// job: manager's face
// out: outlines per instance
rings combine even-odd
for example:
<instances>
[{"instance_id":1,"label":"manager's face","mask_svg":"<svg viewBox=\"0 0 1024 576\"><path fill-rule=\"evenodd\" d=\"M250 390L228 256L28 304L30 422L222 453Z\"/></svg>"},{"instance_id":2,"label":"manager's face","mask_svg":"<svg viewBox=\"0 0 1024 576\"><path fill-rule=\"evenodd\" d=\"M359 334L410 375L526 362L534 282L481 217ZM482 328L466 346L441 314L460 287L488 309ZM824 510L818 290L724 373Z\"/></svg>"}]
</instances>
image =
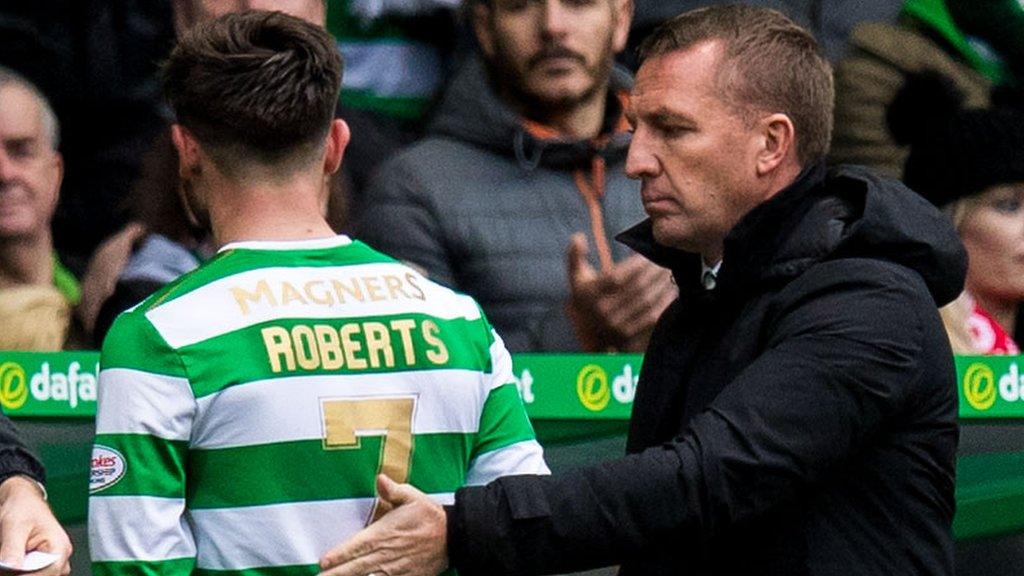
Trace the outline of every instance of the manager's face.
<instances>
[{"instance_id":1,"label":"manager's face","mask_svg":"<svg viewBox=\"0 0 1024 576\"><path fill-rule=\"evenodd\" d=\"M724 99L717 74L723 50L718 41L705 41L689 48L651 57L643 63L638 73L628 116L634 130L626 167L628 176L641 180L642 200L646 211L652 220L655 239L664 245L702 254L708 261L720 258L722 241L738 220L761 200L757 192L756 156L763 143L763 136L744 118L742 113Z\"/></svg>"}]
</instances>

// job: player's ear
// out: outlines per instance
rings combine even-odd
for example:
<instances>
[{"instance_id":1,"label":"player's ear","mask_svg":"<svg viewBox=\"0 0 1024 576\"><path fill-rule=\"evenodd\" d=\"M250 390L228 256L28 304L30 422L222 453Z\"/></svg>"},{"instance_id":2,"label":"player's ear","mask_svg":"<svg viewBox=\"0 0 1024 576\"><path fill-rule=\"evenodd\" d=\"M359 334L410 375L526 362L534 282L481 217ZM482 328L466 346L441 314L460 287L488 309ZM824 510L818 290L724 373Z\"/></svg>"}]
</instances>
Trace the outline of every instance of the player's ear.
<instances>
[{"instance_id":1,"label":"player's ear","mask_svg":"<svg viewBox=\"0 0 1024 576\"><path fill-rule=\"evenodd\" d=\"M171 135L173 143L178 153L179 163L179 175L185 177L190 174L199 162L200 152L200 145L191 132L186 128L180 124L173 124L171 127Z\"/></svg>"},{"instance_id":2,"label":"player's ear","mask_svg":"<svg viewBox=\"0 0 1024 576\"><path fill-rule=\"evenodd\" d=\"M346 122L340 119L336 119L332 121L331 126L326 137L326 141L324 157L324 174L334 174L340 167L347 145L350 140L350 130Z\"/></svg>"}]
</instances>

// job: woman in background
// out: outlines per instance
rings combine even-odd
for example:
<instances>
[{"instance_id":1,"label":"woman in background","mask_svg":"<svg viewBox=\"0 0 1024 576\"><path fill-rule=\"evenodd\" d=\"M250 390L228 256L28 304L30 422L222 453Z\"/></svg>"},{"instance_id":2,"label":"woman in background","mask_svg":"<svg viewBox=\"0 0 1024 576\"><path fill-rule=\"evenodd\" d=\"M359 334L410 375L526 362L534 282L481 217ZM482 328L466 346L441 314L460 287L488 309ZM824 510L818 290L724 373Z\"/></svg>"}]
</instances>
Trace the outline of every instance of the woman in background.
<instances>
[{"instance_id":1,"label":"woman in background","mask_svg":"<svg viewBox=\"0 0 1024 576\"><path fill-rule=\"evenodd\" d=\"M1017 328L1018 307L1024 302L1024 112L1013 108L961 109L963 97L947 78L932 72L911 76L890 107L888 117L890 129L897 140L912 145L905 167L904 183L950 215L970 257L964 294L941 311L954 352L958 354L1019 354L1020 350L1012 336Z\"/></svg>"}]
</instances>

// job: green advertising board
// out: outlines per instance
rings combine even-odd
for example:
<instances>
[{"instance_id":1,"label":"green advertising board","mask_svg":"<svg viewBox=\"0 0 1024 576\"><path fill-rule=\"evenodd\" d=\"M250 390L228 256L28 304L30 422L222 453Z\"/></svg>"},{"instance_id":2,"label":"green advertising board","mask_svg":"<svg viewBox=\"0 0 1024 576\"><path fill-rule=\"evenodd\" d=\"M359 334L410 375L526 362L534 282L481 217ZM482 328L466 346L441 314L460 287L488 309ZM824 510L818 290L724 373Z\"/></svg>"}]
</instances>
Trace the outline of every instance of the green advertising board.
<instances>
[{"instance_id":1,"label":"green advertising board","mask_svg":"<svg viewBox=\"0 0 1024 576\"><path fill-rule=\"evenodd\" d=\"M519 390L529 414L533 419L596 420L625 420L629 418L643 356L636 354L590 355L582 354L553 355L547 354L519 354L514 357L514 372Z\"/></svg>"},{"instance_id":2,"label":"green advertising board","mask_svg":"<svg viewBox=\"0 0 1024 576\"><path fill-rule=\"evenodd\" d=\"M960 404L960 418L965 419L999 419L1024 418L1024 359L1020 356L963 356L957 358L957 362Z\"/></svg>"},{"instance_id":3,"label":"green advertising board","mask_svg":"<svg viewBox=\"0 0 1024 576\"><path fill-rule=\"evenodd\" d=\"M0 405L5 413L13 417L40 417L93 418L96 412L97 383L99 371L99 354L94 352L30 353L4 352L0 354Z\"/></svg>"},{"instance_id":4,"label":"green advertising board","mask_svg":"<svg viewBox=\"0 0 1024 576\"><path fill-rule=\"evenodd\" d=\"M638 354L591 355L587 354L519 354L514 356L514 374L529 415L535 420L558 420L623 421L629 418L643 357ZM0 408L11 417L91 418L95 415L99 356L96 351L51 353L0 352ZM1024 419L1024 356L963 356L956 359L961 418L969 420L984 419Z\"/></svg>"},{"instance_id":5,"label":"green advertising board","mask_svg":"<svg viewBox=\"0 0 1024 576\"><path fill-rule=\"evenodd\" d=\"M5 413L22 419L23 431L36 440L48 469L53 507L64 522L81 522L85 519L87 468L91 439L82 429L88 429L95 414L99 354L93 352L36 353L0 352L0 405ZM624 435L642 362L641 355L562 355L524 354L514 356L514 376L529 414L546 449L562 442L582 446L603 435ZM957 502L958 512L953 526L958 538L981 538L1024 530L1024 453L1016 447L1007 446L1012 452L960 456L958 460ZM979 424L1024 418L1023 357L959 357L957 364L961 419Z\"/></svg>"},{"instance_id":6,"label":"green advertising board","mask_svg":"<svg viewBox=\"0 0 1024 576\"><path fill-rule=\"evenodd\" d=\"M531 417L544 420L628 420L642 359L640 354L603 355L569 354L564 355L522 354L514 357L514 371L516 382ZM0 406L10 417L33 418L40 417L89 418L95 417L99 356L96 351L51 353L0 352Z\"/></svg>"}]
</instances>

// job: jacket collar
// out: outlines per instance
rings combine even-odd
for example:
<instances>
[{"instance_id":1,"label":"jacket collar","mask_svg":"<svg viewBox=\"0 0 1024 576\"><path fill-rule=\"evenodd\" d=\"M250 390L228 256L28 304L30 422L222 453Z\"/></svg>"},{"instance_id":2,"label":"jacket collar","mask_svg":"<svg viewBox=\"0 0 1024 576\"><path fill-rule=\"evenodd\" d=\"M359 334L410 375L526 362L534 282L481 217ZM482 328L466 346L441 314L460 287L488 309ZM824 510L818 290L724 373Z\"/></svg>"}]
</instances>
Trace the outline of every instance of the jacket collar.
<instances>
[{"instance_id":1,"label":"jacket collar","mask_svg":"<svg viewBox=\"0 0 1024 576\"><path fill-rule=\"evenodd\" d=\"M778 231L793 229L806 213L806 197L822 186L828 170L822 162L805 168L793 183L746 214L727 236L724 242L723 263L718 276L718 288L738 284L742 276L762 276L770 270L789 236ZM701 258L698 254L661 245L654 238L652 221L648 219L616 236L616 239L653 262L671 270L680 289L700 289Z\"/></svg>"}]
</instances>

